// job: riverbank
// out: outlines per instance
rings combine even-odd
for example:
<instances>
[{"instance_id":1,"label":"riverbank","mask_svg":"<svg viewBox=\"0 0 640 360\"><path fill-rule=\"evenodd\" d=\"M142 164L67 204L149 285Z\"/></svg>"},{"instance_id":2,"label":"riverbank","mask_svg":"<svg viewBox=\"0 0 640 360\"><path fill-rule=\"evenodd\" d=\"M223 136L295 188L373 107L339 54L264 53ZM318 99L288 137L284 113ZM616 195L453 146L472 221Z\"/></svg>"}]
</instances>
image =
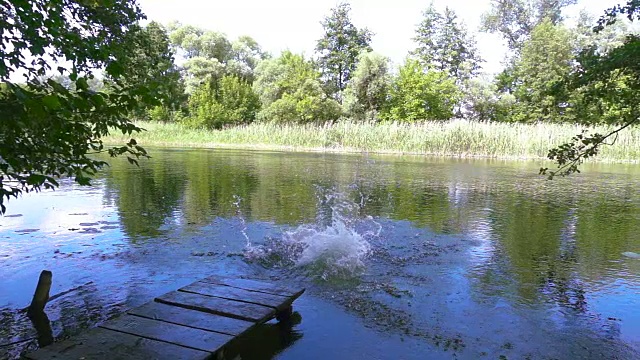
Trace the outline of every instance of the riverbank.
<instances>
[{"instance_id":1,"label":"riverbank","mask_svg":"<svg viewBox=\"0 0 640 360\"><path fill-rule=\"evenodd\" d=\"M164 146L175 147L255 149L285 151L360 152L398 154L413 154L464 158L481 157L508 159L537 159L546 158L548 150L565 142L582 131L583 126L567 124L531 124L485 123L463 120L455 120L446 122L425 122L414 124L402 124L398 123L380 124L345 122L329 125L283 125L259 123L219 130L192 129L181 124L142 122L137 124L148 131L133 136L144 146ZM603 147L596 161L613 162L640 162L640 128L635 127L621 133L614 145ZM116 134L104 139L106 143L120 143L127 138ZM597 127L588 130L606 133L607 127Z\"/></svg>"}]
</instances>

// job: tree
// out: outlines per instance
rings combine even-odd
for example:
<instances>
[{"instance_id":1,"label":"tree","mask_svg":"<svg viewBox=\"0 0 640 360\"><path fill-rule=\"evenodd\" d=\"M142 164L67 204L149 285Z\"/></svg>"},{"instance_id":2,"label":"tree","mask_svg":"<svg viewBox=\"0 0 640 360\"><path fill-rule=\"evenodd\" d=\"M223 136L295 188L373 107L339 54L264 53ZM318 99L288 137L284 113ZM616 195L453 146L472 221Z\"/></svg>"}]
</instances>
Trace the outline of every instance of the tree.
<instances>
[{"instance_id":1,"label":"tree","mask_svg":"<svg viewBox=\"0 0 640 360\"><path fill-rule=\"evenodd\" d=\"M580 89L584 91L582 104L592 104L590 108L597 113L592 118L592 123L601 123L614 125L614 129L606 134L589 134L584 131L574 137L568 142L550 150L547 157L558 165L552 172L547 168L541 168L540 173L552 178L557 175L564 176L579 172L579 167L585 160L597 155L602 145L606 145L611 138L614 143L617 134L640 121L640 70L640 36L630 34L621 46L604 53L598 52L596 46L583 52L578 59L580 64L564 84L570 89ZM593 31L600 32L619 21L618 15L625 15L632 21L640 19L640 0L630 0L624 5L620 4L607 10L599 20Z\"/></svg>"},{"instance_id":2,"label":"tree","mask_svg":"<svg viewBox=\"0 0 640 360\"><path fill-rule=\"evenodd\" d=\"M444 14L440 14L432 3L423 13L423 20L416 30L416 35L413 39L418 46L412 53L423 65L432 67L440 71L445 71L460 84L477 74L482 60L477 53L476 43L474 38L468 35L466 28L458 22L457 15L449 7L445 8Z\"/></svg>"},{"instance_id":3,"label":"tree","mask_svg":"<svg viewBox=\"0 0 640 360\"><path fill-rule=\"evenodd\" d=\"M461 93L454 81L446 73L432 69L426 70L417 60L407 59L406 63L400 68L399 73L391 88L389 104L384 115L387 119L407 122L421 120L447 120L454 116L454 107L461 98Z\"/></svg>"},{"instance_id":4,"label":"tree","mask_svg":"<svg viewBox=\"0 0 640 360\"><path fill-rule=\"evenodd\" d=\"M340 3L338 6L332 9L330 15L326 17L322 23L325 33L323 37L317 41L316 48L318 55L318 63L320 67L327 92L331 96L341 102L341 92L344 91L356 67L358 55L364 50L371 50L370 44L373 33L366 28L361 30L356 27L351 21L350 14L351 6L347 3Z\"/></svg>"},{"instance_id":5,"label":"tree","mask_svg":"<svg viewBox=\"0 0 640 360\"><path fill-rule=\"evenodd\" d=\"M512 121L527 122L535 122L539 121L554 122L573 120L567 102L571 104L571 99L565 96L565 101L560 101L561 97L557 92L557 85L571 72L574 59L572 36L570 32L561 25L554 25L549 19L545 19L533 29L529 39L523 46L520 58L514 69L515 86L513 92L517 102L512 114Z\"/></svg>"},{"instance_id":6,"label":"tree","mask_svg":"<svg viewBox=\"0 0 640 360\"><path fill-rule=\"evenodd\" d=\"M524 44L536 26L546 19L554 25L562 23L563 19L562 14L562 10L566 7L577 3L577 0L491 0L491 8L487 13L483 14L481 30L489 32L500 33L505 39L510 49L519 52Z\"/></svg>"},{"instance_id":7,"label":"tree","mask_svg":"<svg viewBox=\"0 0 640 360\"><path fill-rule=\"evenodd\" d=\"M137 37L138 46L130 52L123 58L122 63L124 70L123 78L126 83L144 85L156 83L167 97L161 101L161 105L149 105L139 107L132 115L138 118L146 118L149 111L159 106L165 108L167 113L174 112L180 110L186 100L184 84L182 80L178 69L174 63L174 55L171 49L167 33L163 26L153 21L133 35ZM162 119L166 121L170 119Z\"/></svg>"},{"instance_id":8,"label":"tree","mask_svg":"<svg viewBox=\"0 0 640 360\"><path fill-rule=\"evenodd\" d=\"M390 86L391 78L389 71L389 59L373 52L363 52L358 58L358 64L351 80L345 89L344 100L344 108L346 112L356 119L374 119L380 112L386 104L388 94Z\"/></svg>"},{"instance_id":9,"label":"tree","mask_svg":"<svg viewBox=\"0 0 640 360\"><path fill-rule=\"evenodd\" d=\"M252 38L248 36L242 36L233 42L229 41L224 34L217 32L203 29L189 25L183 25L178 22L174 22L168 25L170 41L177 50L179 55L183 56L186 60L184 64L186 88L188 93L192 93L194 89L212 77L221 78L225 75L233 75L241 77L250 82L254 80L254 70L259 62L268 56L262 51L258 43Z\"/></svg>"},{"instance_id":10,"label":"tree","mask_svg":"<svg viewBox=\"0 0 640 360\"><path fill-rule=\"evenodd\" d=\"M1 43L3 48L0 64L0 111L3 115L0 130L0 212L6 211L4 200L21 193L57 187L57 178L65 176L73 177L79 184L88 185L90 176L107 163L96 159L91 154L108 151L112 156L128 154L130 162L136 162L136 157L147 154L133 139L127 145L106 149L100 138L114 130L130 134L141 130L126 115L143 105L157 103L164 98L163 89L157 81L127 82L124 64L129 54L142 44L138 23L144 16L134 1L114 0L73 1L69 0L23 0L0 3L0 30ZM112 84L108 93L90 90L88 84L98 69ZM52 79L38 80L55 72L69 77L75 84L75 91L69 90Z\"/></svg>"},{"instance_id":11,"label":"tree","mask_svg":"<svg viewBox=\"0 0 640 360\"><path fill-rule=\"evenodd\" d=\"M496 83L492 83L479 79L472 79L469 83L466 89L465 96L465 110L470 118L479 121L501 121L499 122L511 121L515 103L515 98L512 94L500 92Z\"/></svg>"},{"instance_id":12,"label":"tree","mask_svg":"<svg viewBox=\"0 0 640 360\"><path fill-rule=\"evenodd\" d=\"M226 125L248 123L253 121L260 106L258 96L253 92L252 87L247 81L234 75L226 75L219 79L211 78L210 80L200 85L189 98L190 117L188 121L192 126L219 129Z\"/></svg>"},{"instance_id":13,"label":"tree","mask_svg":"<svg viewBox=\"0 0 640 360\"><path fill-rule=\"evenodd\" d=\"M303 56L286 51L277 58L266 60L260 63L256 70L256 80L254 84L254 89L259 96L263 108L257 115L258 120L277 122L321 122L339 119L341 115L340 105L324 93L320 81L320 74L315 68L313 62L305 60Z\"/></svg>"}]
</instances>

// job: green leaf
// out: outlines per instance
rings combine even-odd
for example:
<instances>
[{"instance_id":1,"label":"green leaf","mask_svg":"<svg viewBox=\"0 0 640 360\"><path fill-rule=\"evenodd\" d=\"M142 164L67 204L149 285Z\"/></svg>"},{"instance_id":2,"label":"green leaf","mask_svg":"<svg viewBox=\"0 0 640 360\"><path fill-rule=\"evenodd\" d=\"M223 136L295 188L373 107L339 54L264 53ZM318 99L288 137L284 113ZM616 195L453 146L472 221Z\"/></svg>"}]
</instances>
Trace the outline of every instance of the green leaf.
<instances>
[{"instance_id":1,"label":"green leaf","mask_svg":"<svg viewBox=\"0 0 640 360\"><path fill-rule=\"evenodd\" d=\"M81 77L77 79L75 83L76 83L76 88L79 90L87 91L85 90L89 89L89 86L87 80L83 77Z\"/></svg>"},{"instance_id":2,"label":"green leaf","mask_svg":"<svg viewBox=\"0 0 640 360\"><path fill-rule=\"evenodd\" d=\"M58 110L61 106L61 104L59 98L54 94L50 94L48 95L47 95L42 98L42 102L45 107L51 110Z\"/></svg>"}]
</instances>

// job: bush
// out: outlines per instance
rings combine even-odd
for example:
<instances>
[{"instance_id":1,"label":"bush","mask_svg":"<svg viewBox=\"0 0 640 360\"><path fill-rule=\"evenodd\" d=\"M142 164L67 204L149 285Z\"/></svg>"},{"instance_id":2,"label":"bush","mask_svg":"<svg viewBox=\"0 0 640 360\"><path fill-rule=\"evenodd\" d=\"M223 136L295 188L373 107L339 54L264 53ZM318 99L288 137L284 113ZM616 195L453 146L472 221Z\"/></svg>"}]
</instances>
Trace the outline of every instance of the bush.
<instances>
[{"instance_id":1,"label":"bush","mask_svg":"<svg viewBox=\"0 0 640 360\"><path fill-rule=\"evenodd\" d=\"M424 68L417 60L409 59L401 68L391 87L389 105L385 111L384 118L391 120L403 121L430 120L446 120L453 117L455 106L461 101L462 93L453 79L443 72Z\"/></svg>"},{"instance_id":2,"label":"bush","mask_svg":"<svg viewBox=\"0 0 640 360\"><path fill-rule=\"evenodd\" d=\"M258 96L254 93L250 84L236 76L231 75L227 75L218 80L213 78L197 87L189 100L189 106L190 114L186 122L193 127L202 127L215 129L219 129L226 125L235 124L233 125L250 123L255 120L256 114L260 107Z\"/></svg>"}]
</instances>

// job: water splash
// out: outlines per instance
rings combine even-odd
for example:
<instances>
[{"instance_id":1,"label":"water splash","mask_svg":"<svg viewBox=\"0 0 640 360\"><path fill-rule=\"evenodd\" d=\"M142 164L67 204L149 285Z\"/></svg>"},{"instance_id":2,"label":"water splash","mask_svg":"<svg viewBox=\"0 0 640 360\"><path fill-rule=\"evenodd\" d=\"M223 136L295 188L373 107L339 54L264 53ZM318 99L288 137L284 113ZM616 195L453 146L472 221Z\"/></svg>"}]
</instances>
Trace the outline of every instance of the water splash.
<instances>
[{"instance_id":1,"label":"water splash","mask_svg":"<svg viewBox=\"0 0 640 360\"><path fill-rule=\"evenodd\" d=\"M265 244L257 246L248 245L245 254L248 260L256 261L267 267L295 268L304 270L307 275L325 280L334 279L347 279L357 276L365 270L365 262L371 251L370 240L379 236L382 228L372 217L359 218L358 214L360 207L342 193L331 191L327 193L320 192L318 204L319 209L317 219L314 224L305 224L283 233L282 237L267 239Z\"/></svg>"},{"instance_id":2,"label":"water splash","mask_svg":"<svg viewBox=\"0 0 640 360\"><path fill-rule=\"evenodd\" d=\"M251 241L247 233L247 225L245 217L242 212L241 208L241 204L242 198L238 195L234 194L233 196L234 200L233 205L236 209L236 216L240 221L241 228L240 231L243 236L246 240L247 246L251 246Z\"/></svg>"}]
</instances>

